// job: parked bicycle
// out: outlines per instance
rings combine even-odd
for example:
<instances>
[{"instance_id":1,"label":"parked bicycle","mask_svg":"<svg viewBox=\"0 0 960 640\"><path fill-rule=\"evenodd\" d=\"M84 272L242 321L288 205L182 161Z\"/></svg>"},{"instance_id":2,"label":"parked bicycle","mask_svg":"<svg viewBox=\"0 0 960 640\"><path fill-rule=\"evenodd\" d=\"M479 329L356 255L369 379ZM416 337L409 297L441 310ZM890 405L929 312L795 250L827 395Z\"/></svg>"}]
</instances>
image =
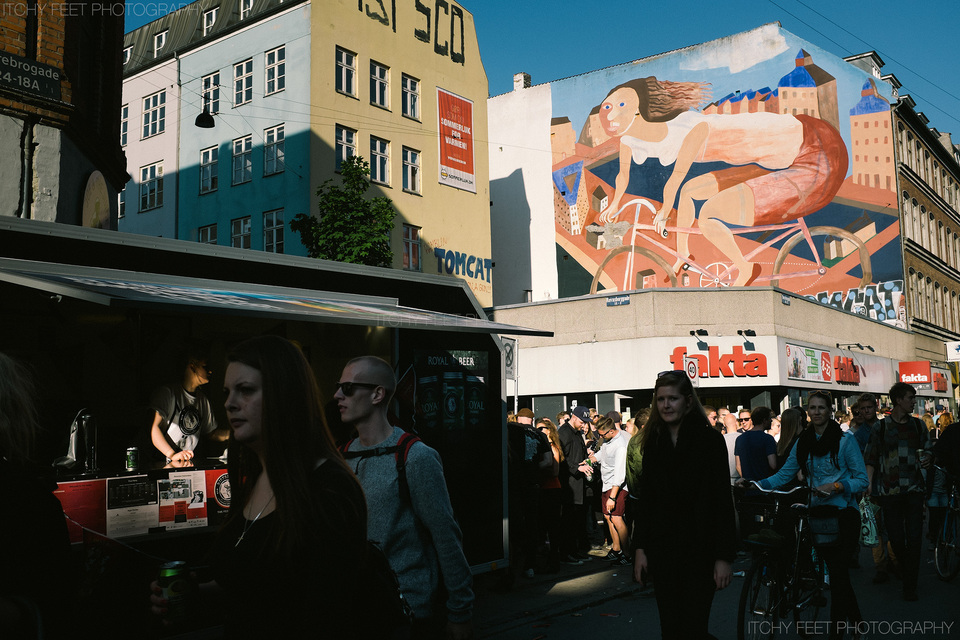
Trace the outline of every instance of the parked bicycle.
<instances>
[{"instance_id":1,"label":"parked bicycle","mask_svg":"<svg viewBox=\"0 0 960 640\"><path fill-rule=\"evenodd\" d=\"M741 523L751 518L763 527L758 533L742 541L752 556L750 567L746 574L738 608L737 635L738 640L773 638L779 633L795 632L802 638L811 637L823 632L823 623L818 623L826 606L825 564L814 549L808 525L809 491L806 487L796 487L787 491L763 489L753 481L751 487L776 498L772 503L760 505L742 499ZM748 505L760 506L760 511L749 511ZM792 615L792 624L782 621ZM783 525L793 520L793 526Z\"/></svg>"},{"instance_id":2,"label":"parked bicycle","mask_svg":"<svg viewBox=\"0 0 960 640\"><path fill-rule=\"evenodd\" d=\"M948 504L943 523L938 532L935 545L935 562L937 573L942 580L951 581L960 571L960 529L960 490L957 485L956 478L940 466L933 464L934 468L944 473L950 486Z\"/></svg>"}]
</instances>

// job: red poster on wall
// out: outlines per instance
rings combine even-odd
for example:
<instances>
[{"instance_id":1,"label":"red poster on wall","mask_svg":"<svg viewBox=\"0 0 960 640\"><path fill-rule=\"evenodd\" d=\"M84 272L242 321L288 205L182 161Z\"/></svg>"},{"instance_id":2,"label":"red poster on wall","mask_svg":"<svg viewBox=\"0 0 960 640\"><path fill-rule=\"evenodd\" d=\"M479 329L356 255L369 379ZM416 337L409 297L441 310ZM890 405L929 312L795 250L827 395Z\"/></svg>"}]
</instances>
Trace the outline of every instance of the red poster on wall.
<instances>
[{"instance_id":1,"label":"red poster on wall","mask_svg":"<svg viewBox=\"0 0 960 640\"><path fill-rule=\"evenodd\" d=\"M476 193L476 181L474 161L473 102L467 99L446 91L437 87L439 141L439 183Z\"/></svg>"}]
</instances>

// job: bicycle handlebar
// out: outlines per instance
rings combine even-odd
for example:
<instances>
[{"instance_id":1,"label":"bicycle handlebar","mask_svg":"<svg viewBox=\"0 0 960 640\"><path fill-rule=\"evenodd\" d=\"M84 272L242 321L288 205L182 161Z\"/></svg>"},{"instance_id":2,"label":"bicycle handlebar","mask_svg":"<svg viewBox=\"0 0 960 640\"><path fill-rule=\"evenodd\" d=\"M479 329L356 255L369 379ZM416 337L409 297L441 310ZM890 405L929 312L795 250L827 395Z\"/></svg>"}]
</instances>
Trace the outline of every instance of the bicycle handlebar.
<instances>
[{"instance_id":1,"label":"bicycle handlebar","mask_svg":"<svg viewBox=\"0 0 960 640\"><path fill-rule=\"evenodd\" d=\"M782 495L787 496L807 489L807 487L801 485L785 491L774 489L765 489L759 485L758 481L748 481L748 484L751 485L763 493Z\"/></svg>"}]
</instances>

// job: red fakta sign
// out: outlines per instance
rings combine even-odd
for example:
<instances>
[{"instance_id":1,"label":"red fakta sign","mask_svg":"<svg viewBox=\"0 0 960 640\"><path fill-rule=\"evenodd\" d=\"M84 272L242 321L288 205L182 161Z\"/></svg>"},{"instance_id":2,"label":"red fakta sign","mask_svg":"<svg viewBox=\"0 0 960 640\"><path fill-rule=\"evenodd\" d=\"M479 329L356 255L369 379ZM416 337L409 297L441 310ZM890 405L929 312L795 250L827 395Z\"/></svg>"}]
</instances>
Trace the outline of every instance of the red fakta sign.
<instances>
[{"instance_id":1,"label":"red fakta sign","mask_svg":"<svg viewBox=\"0 0 960 640\"><path fill-rule=\"evenodd\" d=\"M930 361L913 361L911 362L899 362L899 381L913 385L931 385L932 381Z\"/></svg>"},{"instance_id":2,"label":"red fakta sign","mask_svg":"<svg viewBox=\"0 0 960 640\"><path fill-rule=\"evenodd\" d=\"M733 347L731 354L721 354L718 346L710 346L707 357L701 354L688 354L686 346L675 347L669 360L676 371L685 369L684 358L697 361L700 378L741 377L767 377L767 360L764 354L755 352L745 353L743 347L738 345Z\"/></svg>"},{"instance_id":3,"label":"red fakta sign","mask_svg":"<svg viewBox=\"0 0 960 640\"><path fill-rule=\"evenodd\" d=\"M853 359L845 356L838 355L834 357L834 363L833 367L835 372L836 382L843 384L859 384L861 380L861 375L859 366L855 363Z\"/></svg>"}]
</instances>

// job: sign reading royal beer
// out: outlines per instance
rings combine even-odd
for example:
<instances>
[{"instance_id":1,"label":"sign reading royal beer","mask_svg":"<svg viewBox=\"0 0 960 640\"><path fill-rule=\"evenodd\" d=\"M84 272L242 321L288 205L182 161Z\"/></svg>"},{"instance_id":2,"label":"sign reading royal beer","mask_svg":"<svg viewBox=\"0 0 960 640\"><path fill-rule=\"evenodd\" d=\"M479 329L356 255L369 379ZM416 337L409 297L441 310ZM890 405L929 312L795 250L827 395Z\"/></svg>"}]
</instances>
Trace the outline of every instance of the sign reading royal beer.
<instances>
[{"instance_id":1,"label":"sign reading royal beer","mask_svg":"<svg viewBox=\"0 0 960 640\"><path fill-rule=\"evenodd\" d=\"M745 352L743 346L737 345L732 348L732 354L721 354L719 347L710 345L707 356L695 353L688 355L686 346L675 347L670 358L670 362L675 370L686 370L685 361L696 361L700 378L741 377L767 377L767 360L765 354L754 352Z\"/></svg>"}]
</instances>

